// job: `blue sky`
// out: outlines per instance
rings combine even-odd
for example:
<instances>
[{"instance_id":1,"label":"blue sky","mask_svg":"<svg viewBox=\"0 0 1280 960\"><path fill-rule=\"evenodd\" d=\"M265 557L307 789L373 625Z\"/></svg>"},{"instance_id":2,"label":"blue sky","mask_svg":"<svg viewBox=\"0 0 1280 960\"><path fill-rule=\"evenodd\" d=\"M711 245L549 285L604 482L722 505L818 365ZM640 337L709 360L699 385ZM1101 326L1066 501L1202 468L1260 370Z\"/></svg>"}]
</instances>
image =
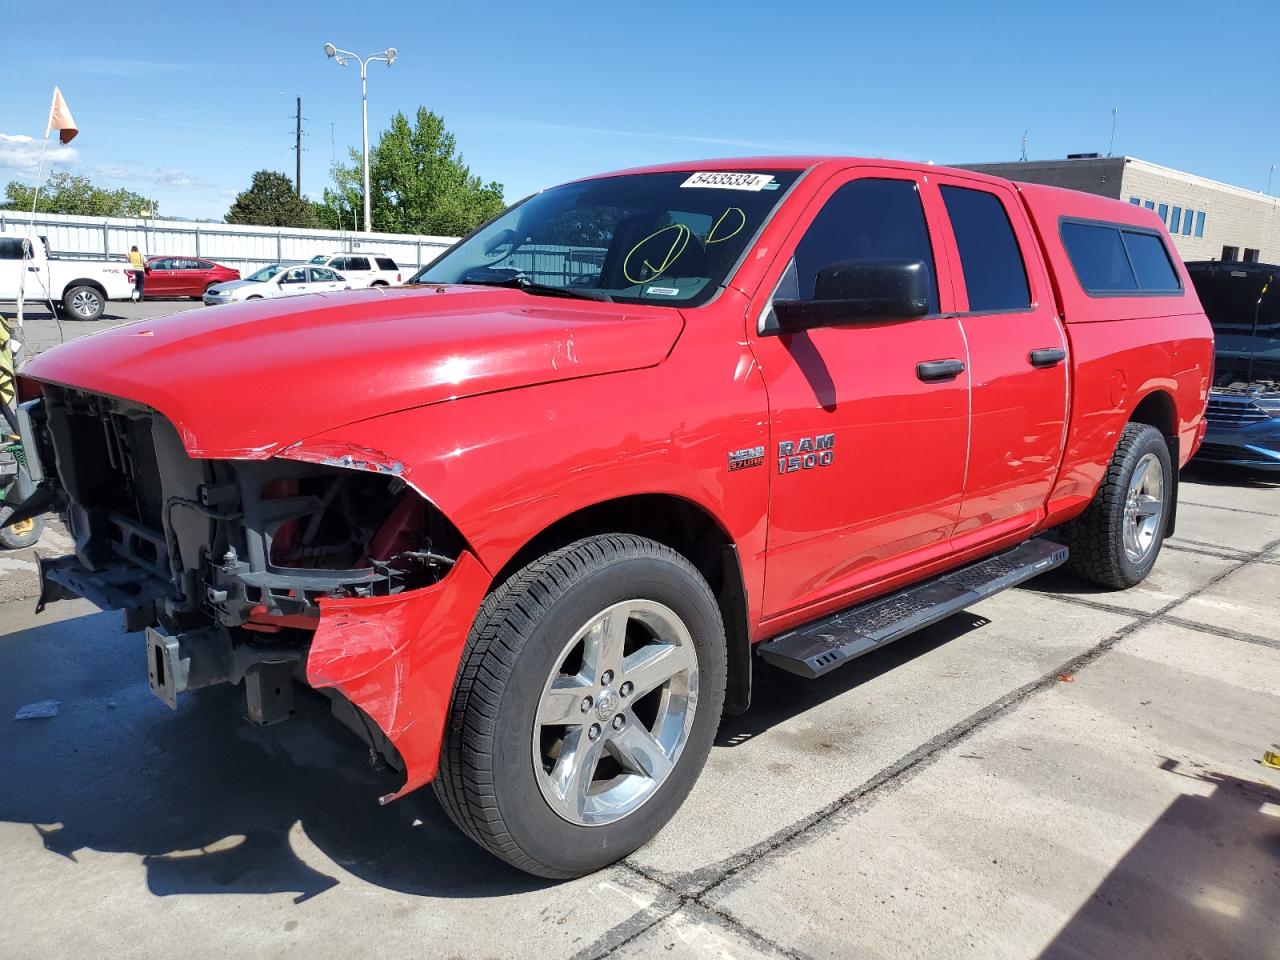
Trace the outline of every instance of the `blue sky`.
<instances>
[{"instance_id":1,"label":"blue sky","mask_svg":"<svg viewBox=\"0 0 1280 960\"><path fill-rule=\"evenodd\" d=\"M304 97L303 190L317 197L328 178L332 131L339 157L360 142L359 70L325 61L325 41L365 54L396 45L398 63L370 67L370 137L397 111L425 105L443 114L473 172L505 184L507 200L581 174L663 160L773 153L841 153L944 162L1016 159L1026 129L1031 159L1057 158L1076 151L1107 151L1113 106L1120 110L1114 150L1261 191L1280 152L1280 127L1269 105L1277 88L1275 15L1269 1L1215 14L1204 2L1111 0L876 3L844 2L548 2L276 3L229 0L203 5L38 0L5 5L4 97L0 101L0 182L32 178L38 143L54 84L60 85L82 131L69 150L54 151L57 168L87 175L105 187L126 186L158 200L163 214L218 219L255 170L266 167L291 173L294 95Z\"/></svg>"}]
</instances>

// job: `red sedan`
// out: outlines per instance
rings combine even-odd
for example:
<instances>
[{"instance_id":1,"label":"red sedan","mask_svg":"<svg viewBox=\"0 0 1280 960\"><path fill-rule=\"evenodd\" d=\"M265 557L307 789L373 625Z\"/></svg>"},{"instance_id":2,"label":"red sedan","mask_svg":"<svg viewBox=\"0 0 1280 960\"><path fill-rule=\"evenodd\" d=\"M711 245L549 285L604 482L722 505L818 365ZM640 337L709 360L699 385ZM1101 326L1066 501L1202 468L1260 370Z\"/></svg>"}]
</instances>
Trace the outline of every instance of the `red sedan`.
<instances>
[{"instance_id":1,"label":"red sedan","mask_svg":"<svg viewBox=\"0 0 1280 960\"><path fill-rule=\"evenodd\" d=\"M186 297L201 298L209 287L215 284L240 279L240 271L204 259L181 257L152 257L147 260L147 272L145 280L145 296L149 298L158 297Z\"/></svg>"}]
</instances>

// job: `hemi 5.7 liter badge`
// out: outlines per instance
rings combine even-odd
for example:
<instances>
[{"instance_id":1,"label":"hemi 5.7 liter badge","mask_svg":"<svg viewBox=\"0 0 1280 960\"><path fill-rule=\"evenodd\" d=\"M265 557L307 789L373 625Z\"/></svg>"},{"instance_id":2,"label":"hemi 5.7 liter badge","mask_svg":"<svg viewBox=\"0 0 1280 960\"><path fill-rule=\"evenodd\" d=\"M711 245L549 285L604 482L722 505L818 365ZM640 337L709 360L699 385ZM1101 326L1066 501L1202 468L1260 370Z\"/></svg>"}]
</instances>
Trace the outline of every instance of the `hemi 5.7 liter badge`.
<instances>
[{"instance_id":1,"label":"hemi 5.7 liter badge","mask_svg":"<svg viewBox=\"0 0 1280 960\"><path fill-rule=\"evenodd\" d=\"M733 471L763 465L765 457L765 446L757 446L728 452L728 471Z\"/></svg>"}]
</instances>

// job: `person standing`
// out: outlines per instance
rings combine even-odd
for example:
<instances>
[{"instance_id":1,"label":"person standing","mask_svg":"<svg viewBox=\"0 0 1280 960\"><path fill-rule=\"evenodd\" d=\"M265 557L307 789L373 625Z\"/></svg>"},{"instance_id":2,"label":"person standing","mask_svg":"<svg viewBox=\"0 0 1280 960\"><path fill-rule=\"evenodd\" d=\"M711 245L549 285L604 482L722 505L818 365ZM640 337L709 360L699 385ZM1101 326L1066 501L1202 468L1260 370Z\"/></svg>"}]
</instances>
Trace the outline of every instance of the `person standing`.
<instances>
[{"instance_id":1,"label":"person standing","mask_svg":"<svg viewBox=\"0 0 1280 960\"><path fill-rule=\"evenodd\" d=\"M134 282L135 286L132 298L132 302L140 302L144 297L144 284L146 269L146 263L135 244L129 252L128 259L135 272Z\"/></svg>"}]
</instances>

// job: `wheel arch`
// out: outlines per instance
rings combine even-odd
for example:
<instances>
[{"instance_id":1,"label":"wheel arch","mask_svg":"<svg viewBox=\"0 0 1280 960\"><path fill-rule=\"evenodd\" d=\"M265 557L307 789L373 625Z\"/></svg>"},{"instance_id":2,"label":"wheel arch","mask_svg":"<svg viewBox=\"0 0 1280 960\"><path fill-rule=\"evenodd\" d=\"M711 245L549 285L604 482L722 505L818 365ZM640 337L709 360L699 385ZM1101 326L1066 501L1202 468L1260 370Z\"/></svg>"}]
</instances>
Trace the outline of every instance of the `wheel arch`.
<instances>
[{"instance_id":1,"label":"wheel arch","mask_svg":"<svg viewBox=\"0 0 1280 960\"><path fill-rule=\"evenodd\" d=\"M514 553L494 578L495 585L538 557L587 536L604 533L627 533L651 539L675 550L691 562L706 579L716 597L726 631L727 680L724 712L730 716L744 712L750 703L752 676L751 650L745 583L737 546L718 518L704 507L688 499L671 494L651 493L622 496L582 507L545 526Z\"/></svg>"},{"instance_id":2,"label":"wheel arch","mask_svg":"<svg viewBox=\"0 0 1280 960\"><path fill-rule=\"evenodd\" d=\"M84 286L92 288L102 295L105 302L110 299L104 285L98 280L91 278L81 278L68 282L63 289L63 295L61 299L65 300L68 293L78 287Z\"/></svg>"},{"instance_id":3,"label":"wheel arch","mask_svg":"<svg viewBox=\"0 0 1280 960\"><path fill-rule=\"evenodd\" d=\"M1168 508L1166 515L1165 537L1172 535L1175 528L1178 498L1179 468L1180 459L1179 452L1178 415L1175 399L1168 391L1157 387L1146 393L1135 406L1127 422L1145 424L1156 428L1162 433L1169 451L1170 465L1170 488Z\"/></svg>"}]
</instances>

